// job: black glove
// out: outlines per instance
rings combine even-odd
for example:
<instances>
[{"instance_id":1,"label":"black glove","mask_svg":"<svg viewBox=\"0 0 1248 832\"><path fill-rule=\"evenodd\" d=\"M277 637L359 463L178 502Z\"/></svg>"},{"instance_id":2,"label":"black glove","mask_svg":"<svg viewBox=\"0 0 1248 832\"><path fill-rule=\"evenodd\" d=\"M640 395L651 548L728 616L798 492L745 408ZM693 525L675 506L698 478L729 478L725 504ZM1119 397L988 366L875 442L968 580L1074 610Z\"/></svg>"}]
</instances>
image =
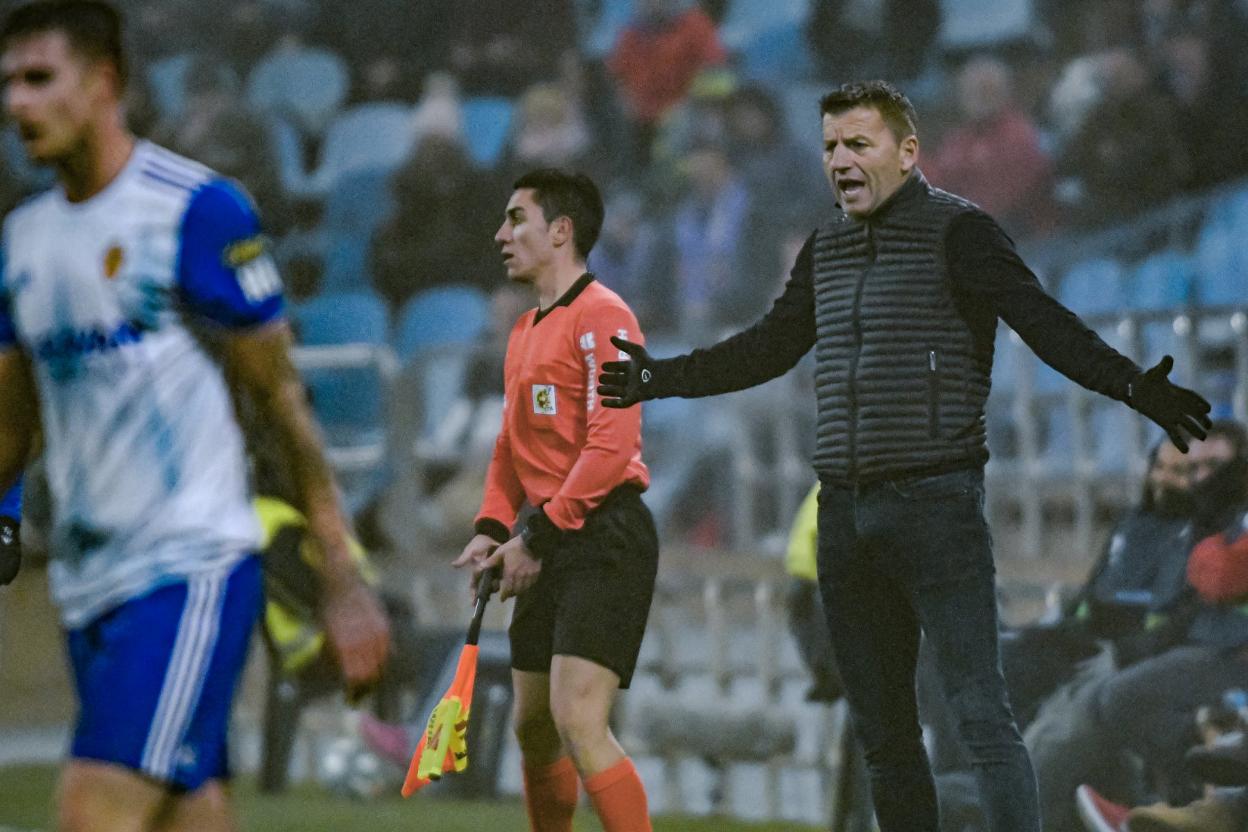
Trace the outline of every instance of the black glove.
<instances>
[{"instance_id":1,"label":"black glove","mask_svg":"<svg viewBox=\"0 0 1248 832\"><path fill-rule=\"evenodd\" d=\"M1147 417L1164 429L1174 445L1185 454L1189 448L1187 436L1202 440L1207 437L1207 429L1212 425L1208 415L1211 409L1211 404L1194 391L1172 384L1167 377L1173 366L1173 358L1167 354L1158 364L1138 376L1129 384L1127 404Z\"/></svg>"},{"instance_id":2,"label":"black glove","mask_svg":"<svg viewBox=\"0 0 1248 832\"><path fill-rule=\"evenodd\" d=\"M0 586L6 585L12 582L17 575L21 565L20 530L20 521L8 516L0 516Z\"/></svg>"},{"instance_id":3,"label":"black glove","mask_svg":"<svg viewBox=\"0 0 1248 832\"><path fill-rule=\"evenodd\" d=\"M597 391L604 407L625 408L658 396L654 385L655 363L643 346L613 335L610 342L632 359L606 362L602 366Z\"/></svg>"}]
</instances>

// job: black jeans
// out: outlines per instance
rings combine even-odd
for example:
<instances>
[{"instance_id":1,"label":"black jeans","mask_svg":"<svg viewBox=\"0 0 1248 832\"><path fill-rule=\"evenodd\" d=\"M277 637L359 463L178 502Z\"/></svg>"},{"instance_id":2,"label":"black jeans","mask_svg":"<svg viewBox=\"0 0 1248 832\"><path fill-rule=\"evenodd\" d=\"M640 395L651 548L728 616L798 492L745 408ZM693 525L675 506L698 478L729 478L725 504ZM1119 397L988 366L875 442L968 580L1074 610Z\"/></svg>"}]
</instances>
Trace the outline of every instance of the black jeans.
<instances>
[{"instance_id":1,"label":"black jeans","mask_svg":"<svg viewBox=\"0 0 1248 832\"><path fill-rule=\"evenodd\" d=\"M990 832L1038 832L1040 825L1035 775L1012 715L1001 667L991 539L983 514L983 471L972 469L852 488L825 483L819 496L818 573L831 637L859 738L867 757L880 832L939 832L937 800L930 765L922 740L915 691L915 671L921 632L930 640L941 683L976 774Z\"/></svg>"}]
</instances>

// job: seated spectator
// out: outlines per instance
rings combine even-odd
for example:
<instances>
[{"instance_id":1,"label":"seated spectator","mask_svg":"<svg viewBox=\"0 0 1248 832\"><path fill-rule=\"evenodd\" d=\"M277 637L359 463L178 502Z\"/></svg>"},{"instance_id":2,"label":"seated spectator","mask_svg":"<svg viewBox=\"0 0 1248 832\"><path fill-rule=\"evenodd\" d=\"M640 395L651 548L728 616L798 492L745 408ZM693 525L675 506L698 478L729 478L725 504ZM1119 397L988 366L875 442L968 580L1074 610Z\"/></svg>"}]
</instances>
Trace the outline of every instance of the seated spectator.
<instances>
[{"instance_id":1,"label":"seated spectator","mask_svg":"<svg viewBox=\"0 0 1248 832\"><path fill-rule=\"evenodd\" d=\"M1131 50L1117 50L1104 55L1099 62L1100 93L1097 103L1064 149L1059 164L1060 174L1072 182L1058 193L1073 195L1071 207L1077 221L1088 226L1118 223L1140 211L1158 205L1179 192L1191 176L1192 162L1181 138L1176 109L1170 96L1153 81L1145 64Z\"/></svg>"},{"instance_id":2,"label":"seated spectator","mask_svg":"<svg viewBox=\"0 0 1248 832\"><path fill-rule=\"evenodd\" d=\"M1148 801L1154 792L1174 803L1184 804L1201 796L1183 772L1183 753L1199 739L1193 715L1202 704L1219 699L1225 689L1248 686L1248 611L1237 602L1216 601L1200 588L1189 588L1161 622L1131 644L1120 638L1115 655L1102 659L1096 671L1075 680L1050 697L1024 735L1037 772L1046 832L1076 832L1081 828L1071 798L1079 784L1087 784L1110 799L1132 805ZM1237 423L1215 422L1207 440L1193 446L1190 454L1194 535L1198 538L1243 525L1248 498L1248 436ZM1154 782L1140 782L1136 776L1141 764Z\"/></svg>"},{"instance_id":3,"label":"seated spectator","mask_svg":"<svg viewBox=\"0 0 1248 832\"><path fill-rule=\"evenodd\" d=\"M852 77L877 76L900 80L915 78L924 68L930 47L939 31L941 22L941 4L936 0L877 0L873 2L855 2L851 0L821 0L811 4L811 12L806 24L806 36L818 61L821 76L842 81Z\"/></svg>"},{"instance_id":4,"label":"seated spectator","mask_svg":"<svg viewBox=\"0 0 1248 832\"><path fill-rule=\"evenodd\" d=\"M553 83L541 83L531 86L521 97L511 137L500 167L511 179L513 173L518 176L521 172L541 167L560 167L588 171L595 158L589 129L582 115L560 85Z\"/></svg>"},{"instance_id":5,"label":"seated spectator","mask_svg":"<svg viewBox=\"0 0 1248 832\"><path fill-rule=\"evenodd\" d=\"M635 129L635 156L641 165L649 160L650 148L659 123L668 112L685 98L695 77L705 68L726 64L727 54L719 39L713 23L700 8L683 0L639 0L634 20L622 31L607 61L607 66L617 85L617 94Z\"/></svg>"},{"instance_id":6,"label":"seated spectator","mask_svg":"<svg viewBox=\"0 0 1248 832\"><path fill-rule=\"evenodd\" d=\"M1082 785L1077 793L1080 815L1088 832L1241 832L1248 827L1248 789L1238 789L1218 792L1184 806L1173 806L1163 802L1134 808L1107 799L1090 786Z\"/></svg>"},{"instance_id":7,"label":"seated spectator","mask_svg":"<svg viewBox=\"0 0 1248 832\"><path fill-rule=\"evenodd\" d=\"M741 252L750 210L750 195L722 146L714 143L702 143L691 152L685 162L689 184L689 191L677 208L674 221L677 254L676 295L682 335L696 339L727 325L745 321L756 309L751 288L744 285L741 263Z\"/></svg>"},{"instance_id":8,"label":"seated spectator","mask_svg":"<svg viewBox=\"0 0 1248 832\"><path fill-rule=\"evenodd\" d=\"M599 239L589 258L589 268L603 284L620 294L634 311L642 327L648 332L672 328L676 323L671 308L671 247L662 227L647 215L642 195L625 187L609 192L606 198L606 211Z\"/></svg>"},{"instance_id":9,"label":"seated spectator","mask_svg":"<svg viewBox=\"0 0 1248 832\"><path fill-rule=\"evenodd\" d=\"M465 95L496 95L515 97L533 82L556 79L562 54L576 47L575 12L572 0L531 0L522 4L506 0L475 0L453 4L445 40L449 41L450 67L458 78Z\"/></svg>"},{"instance_id":10,"label":"seated spectator","mask_svg":"<svg viewBox=\"0 0 1248 832\"><path fill-rule=\"evenodd\" d=\"M413 294L434 286L461 282L489 289L496 283L500 262L490 240L499 220L496 209L497 191L491 177L475 168L458 141L436 133L424 136L407 164L396 173L392 185L396 202L393 216L372 240L370 273L375 290L388 302L394 312Z\"/></svg>"},{"instance_id":11,"label":"seated spectator","mask_svg":"<svg viewBox=\"0 0 1248 832\"><path fill-rule=\"evenodd\" d=\"M1214 65L1208 39L1193 33L1182 33L1166 40L1160 47L1166 87L1176 100L1187 155L1195 162L1188 185L1199 190L1248 174L1248 160L1243 153L1225 153L1226 148L1236 146L1248 132L1248 110L1243 103L1243 94L1232 78L1223 76ZM1201 160L1220 159L1220 164L1199 164Z\"/></svg>"},{"instance_id":12,"label":"seated spectator","mask_svg":"<svg viewBox=\"0 0 1248 832\"><path fill-rule=\"evenodd\" d=\"M156 128L155 141L242 183L259 207L269 233L282 234L289 225L288 205L277 174L276 153L272 145L271 134L260 119L241 102L236 77L228 67L212 58L202 57L195 60L186 73L187 107L174 120L165 122Z\"/></svg>"},{"instance_id":13,"label":"seated spectator","mask_svg":"<svg viewBox=\"0 0 1248 832\"><path fill-rule=\"evenodd\" d=\"M414 131L417 137L435 134L454 140L460 137L463 125L462 118L462 107L458 84L454 76L447 72L440 71L431 73L425 78L421 95L416 104L413 115Z\"/></svg>"},{"instance_id":14,"label":"seated spectator","mask_svg":"<svg viewBox=\"0 0 1248 832\"><path fill-rule=\"evenodd\" d=\"M1012 236L1027 237L1050 230L1055 220L1050 196L1054 185L1052 161L1042 147L1039 130L1015 100L1011 70L1002 60L982 55L967 61L957 78L957 99L962 121L949 132L933 153L923 158L923 171L932 184L968 198L995 217Z\"/></svg>"},{"instance_id":15,"label":"seated spectator","mask_svg":"<svg viewBox=\"0 0 1248 832\"><path fill-rule=\"evenodd\" d=\"M1078 663L1098 653L1103 642L1132 638L1143 630L1149 616L1164 615L1178 600L1185 587L1184 571L1193 541L1193 527L1188 458L1165 439L1154 448L1139 503L1118 522L1084 586L1068 604L1064 616L1055 622L1007 631L1002 636L1003 665L1020 730L1026 730L1043 701L1076 673Z\"/></svg>"}]
</instances>

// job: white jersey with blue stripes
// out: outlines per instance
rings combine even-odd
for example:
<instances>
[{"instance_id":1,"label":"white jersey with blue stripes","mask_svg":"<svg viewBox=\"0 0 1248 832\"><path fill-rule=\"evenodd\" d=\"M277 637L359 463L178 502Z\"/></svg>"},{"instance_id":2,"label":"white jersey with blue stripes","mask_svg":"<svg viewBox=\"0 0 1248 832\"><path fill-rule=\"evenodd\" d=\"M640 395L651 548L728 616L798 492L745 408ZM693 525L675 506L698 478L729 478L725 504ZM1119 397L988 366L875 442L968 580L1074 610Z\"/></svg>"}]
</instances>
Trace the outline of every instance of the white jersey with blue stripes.
<instances>
[{"instance_id":1,"label":"white jersey with blue stripes","mask_svg":"<svg viewBox=\"0 0 1248 832\"><path fill-rule=\"evenodd\" d=\"M222 370L208 349L216 331L261 326L281 316L281 282L264 246L254 208L240 188L206 168L152 144L139 142L123 171L101 192L82 203L70 203L60 188L38 196L12 212L5 222L0 280L0 349L16 345L29 353L39 393L47 475L53 500L51 585L67 627L78 627L122 602L191 575L227 568L258 545L259 531L250 505L243 442Z\"/></svg>"}]
</instances>

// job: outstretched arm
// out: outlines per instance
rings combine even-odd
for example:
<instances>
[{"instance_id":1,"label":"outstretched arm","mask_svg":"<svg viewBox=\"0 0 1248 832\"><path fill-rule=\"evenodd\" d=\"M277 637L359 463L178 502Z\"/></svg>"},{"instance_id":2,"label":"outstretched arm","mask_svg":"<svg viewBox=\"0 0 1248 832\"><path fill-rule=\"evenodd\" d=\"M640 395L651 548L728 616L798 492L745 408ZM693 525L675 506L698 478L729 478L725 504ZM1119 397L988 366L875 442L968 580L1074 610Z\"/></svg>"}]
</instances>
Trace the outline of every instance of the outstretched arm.
<instances>
[{"instance_id":1,"label":"outstretched arm","mask_svg":"<svg viewBox=\"0 0 1248 832\"><path fill-rule=\"evenodd\" d=\"M765 316L752 326L711 347L697 350L676 358L654 359L639 345L612 337L612 341L621 351L620 360L605 363L599 376L599 392L604 407L628 407L640 401L665 397L700 397L736 391L760 384L788 372L814 344L816 333L812 265L813 233L799 254L783 293Z\"/></svg>"},{"instance_id":2,"label":"outstretched arm","mask_svg":"<svg viewBox=\"0 0 1248 832\"><path fill-rule=\"evenodd\" d=\"M1108 345L1073 313L1045 291L1039 281L1017 253L1011 240L989 216L977 211L958 217L951 225L945 241L946 258L953 289L968 314L986 314L1003 319L1044 362L1086 388L1124 402L1162 427L1177 447L1186 453L1188 436L1204 440L1209 423L1210 404L1194 392L1173 384L1166 378L1174 362L1168 357L1146 372Z\"/></svg>"}]
</instances>

